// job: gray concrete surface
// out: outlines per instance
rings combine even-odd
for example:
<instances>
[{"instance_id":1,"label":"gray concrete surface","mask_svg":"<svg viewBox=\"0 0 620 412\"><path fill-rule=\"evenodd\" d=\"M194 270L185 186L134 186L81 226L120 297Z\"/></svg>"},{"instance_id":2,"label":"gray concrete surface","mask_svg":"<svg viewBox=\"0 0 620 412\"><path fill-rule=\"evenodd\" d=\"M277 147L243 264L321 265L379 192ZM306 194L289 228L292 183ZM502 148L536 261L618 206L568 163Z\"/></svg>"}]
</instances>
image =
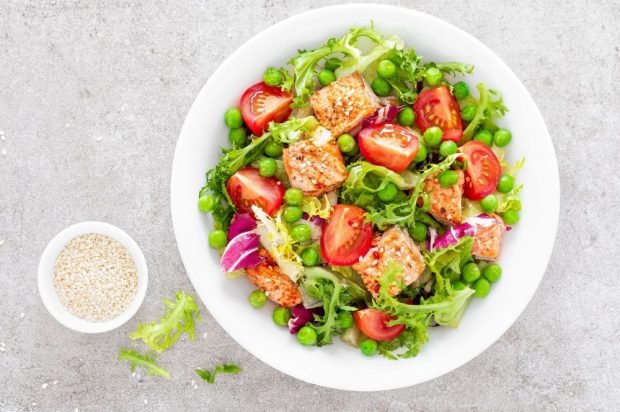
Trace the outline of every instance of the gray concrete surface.
<instances>
[{"instance_id":1,"label":"gray concrete surface","mask_svg":"<svg viewBox=\"0 0 620 412\"><path fill-rule=\"evenodd\" d=\"M500 55L524 82L546 118L557 152L563 189L560 227L555 251L541 286L521 318L496 344L469 364L441 378L408 389L368 394L339 392L305 384L268 367L239 347L207 313L194 345L183 341L159 358L170 367L175 379L133 378L125 365L115 362L118 348L128 344L127 336L138 322L154 318L160 312L160 299L179 289L192 291L174 242L169 209L169 177L175 143L186 112L208 76L229 53L257 32L290 15L333 2L327 1L188 1L5 0L0 3L0 127L5 137L0 149L0 181L0 342L0 411L189 410L384 410L611 410L620 405L620 294L618 288L620 181L618 176L620 115L620 3L616 1L489 1L452 2L441 0L396 3L436 15L475 35ZM107 221L126 229L142 246L150 267L151 280L146 301L134 320L120 330L97 336L80 335L61 327L47 314L36 291L36 272L39 256L50 238L70 223L92 219ZM245 369L241 375L192 388L193 368L223 361L237 362Z\"/></svg>"}]
</instances>

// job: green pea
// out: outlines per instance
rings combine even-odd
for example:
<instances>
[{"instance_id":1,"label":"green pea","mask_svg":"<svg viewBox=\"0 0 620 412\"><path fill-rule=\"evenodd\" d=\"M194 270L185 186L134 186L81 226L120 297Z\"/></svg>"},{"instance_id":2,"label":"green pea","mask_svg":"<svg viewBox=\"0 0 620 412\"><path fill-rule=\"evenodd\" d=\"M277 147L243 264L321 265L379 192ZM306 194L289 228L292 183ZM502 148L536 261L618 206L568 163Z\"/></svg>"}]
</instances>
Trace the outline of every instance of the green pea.
<instances>
[{"instance_id":1,"label":"green pea","mask_svg":"<svg viewBox=\"0 0 620 412\"><path fill-rule=\"evenodd\" d=\"M423 137L424 141L427 146L432 148L437 146L441 143L442 135L443 135L442 130L438 127L434 126L425 130Z\"/></svg>"},{"instance_id":2,"label":"green pea","mask_svg":"<svg viewBox=\"0 0 620 412\"><path fill-rule=\"evenodd\" d=\"M427 157L428 153L428 150L424 144L420 142L419 146L418 151L414 159L414 163L419 163L425 161Z\"/></svg>"},{"instance_id":3,"label":"green pea","mask_svg":"<svg viewBox=\"0 0 620 412\"><path fill-rule=\"evenodd\" d=\"M352 313L348 311L341 311L337 316L336 320L340 328L343 330L350 328L353 324L354 323L354 319Z\"/></svg>"},{"instance_id":4,"label":"green pea","mask_svg":"<svg viewBox=\"0 0 620 412\"><path fill-rule=\"evenodd\" d=\"M291 206L300 206L302 205L303 197L303 193L300 189L296 188L290 188L285 191L284 199L287 204Z\"/></svg>"},{"instance_id":5,"label":"green pea","mask_svg":"<svg viewBox=\"0 0 620 412\"><path fill-rule=\"evenodd\" d=\"M240 127L241 128L234 128L229 130L229 132L228 137L230 142L233 146L237 147L241 146L245 144L247 138L247 134L244 128Z\"/></svg>"},{"instance_id":6,"label":"green pea","mask_svg":"<svg viewBox=\"0 0 620 412\"><path fill-rule=\"evenodd\" d=\"M283 215L284 220L288 223L294 223L300 220L303 214L303 212L301 208L297 206L292 206L288 205L290 206L286 206L284 210Z\"/></svg>"},{"instance_id":7,"label":"green pea","mask_svg":"<svg viewBox=\"0 0 620 412\"><path fill-rule=\"evenodd\" d=\"M414 123L415 119L415 113L411 107L405 107L399 112L398 117L398 123L399 123L404 126L410 126Z\"/></svg>"},{"instance_id":8,"label":"green pea","mask_svg":"<svg viewBox=\"0 0 620 412\"><path fill-rule=\"evenodd\" d=\"M268 142L264 149L265 156L266 155L273 158L277 158L281 156L282 156L283 151L282 146L278 144L273 142Z\"/></svg>"},{"instance_id":9,"label":"green pea","mask_svg":"<svg viewBox=\"0 0 620 412\"><path fill-rule=\"evenodd\" d=\"M487 266L482 270L482 274L484 278L488 280L490 283L494 283L498 281L501 277L502 273L502 269L500 265L492 263Z\"/></svg>"},{"instance_id":10,"label":"green pea","mask_svg":"<svg viewBox=\"0 0 620 412\"><path fill-rule=\"evenodd\" d=\"M217 249L225 247L227 244L227 233L220 229L211 232L209 235L208 241L210 246Z\"/></svg>"},{"instance_id":11,"label":"green pea","mask_svg":"<svg viewBox=\"0 0 620 412\"><path fill-rule=\"evenodd\" d=\"M424 74L424 78L429 86L436 86L442 81L443 77L442 73L439 69L432 67L426 70Z\"/></svg>"},{"instance_id":12,"label":"green pea","mask_svg":"<svg viewBox=\"0 0 620 412\"><path fill-rule=\"evenodd\" d=\"M308 267L312 267L317 265L319 261L319 254L315 247L309 247L305 249L302 252L300 256L302 260L303 266Z\"/></svg>"},{"instance_id":13,"label":"green pea","mask_svg":"<svg viewBox=\"0 0 620 412\"><path fill-rule=\"evenodd\" d=\"M488 146L491 146L493 142L493 134L488 130L483 129L479 131L475 134L474 139L483 143Z\"/></svg>"},{"instance_id":14,"label":"green pea","mask_svg":"<svg viewBox=\"0 0 620 412\"><path fill-rule=\"evenodd\" d=\"M207 213L212 211L215 205L215 201L213 197L210 195L207 194L200 196L198 200L198 206L200 211L204 213Z\"/></svg>"},{"instance_id":15,"label":"green pea","mask_svg":"<svg viewBox=\"0 0 620 412\"><path fill-rule=\"evenodd\" d=\"M385 202L389 202L393 201L396 197L398 193L398 189L394 184L390 182L382 189L377 192L377 196L381 201Z\"/></svg>"},{"instance_id":16,"label":"green pea","mask_svg":"<svg viewBox=\"0 0 620 412\"><path fill-rule=\"evenodd\" d=\"M469 95L469 89L468 85L464 82L460 82L456 83L453 87L453 93L455 97L459 100L463 99Z\"/></svg>"},{"instance_id":17,"label":"green pea","mask_svg":"<svg viewBox=\"0 0 620 412\"><path fill-rule=\"evenodd\" d=\"M474 105L467 105L461 109L461 115L462 119L468 122L471 122L475 116L477 109L478 108Z\"/></svg>"},{"instance_id":18,"label":"green pea","mask_svg":"<svg viewBox=\"0 0 620 412\"><path fill-rule=\"evenodd\" d=\"M501 216L503 220L506 225L512 225L516 224L519 220L519 214L517 211L513 210L509 210L504 213Z\"/></svg>"},{"instance_id":19,"label":"green pea","mask_svg":"<svg viewBox=\"0 0 620 412\"><path fill-rule=\"evenodd\" d=\"M448 140L441 143L439 151L440 155L445 158L457 152L457 146L455 142L453 141Z\"/></svg>"},{"instance_id":20,"label":"green pea","mask_svg":"<svg viewBox=\"0 0 620 412\"><path fill-rule=\"evenodd\" d=\"M255 290L249 295L248 300L249 304L256 309L258 309L262 308L265 304L267 300L267 297L264 291L260 290Z\"/></svg>"},{"instance_id":21,"label":"green pea","mask_svg":"<svg viewBox=\"0 0 620 412\"><path fill-rule=\"evenodd\" d=\"M512 176L508 175L502 175L499 180L497 187L497 190L501 193L507 193L511 191L514 187L514 179Z\"/></svg>"},{"instance_id":22,"label":"green pea","mask_svg":"<svg viewBox=\"0 0 620 412\"><path fill-rule=\"evenodd\" d=\"M445 171L439 175L439 180L440 186L444 188L448 188L454 185L458 182L459 177L457 172L452 170L447 170Z\"/></svg>"},{"instance_id":23,"label":"green pea","mask_svg":"<svg viewBox=\"0 0 620 412\"><path fill-rule=\"evenodd\" d=\"M366 356L372 356L376 353L377 349L377 342L371 339L365 339L360 342L359 348L360 346L360 351Z\"/></svg>"},{"instance_id":24,"label":"green pea","mask_svg":"<svg viewBox=\"0 0 620 412\"><path fill-rule=\"evenodd\" d=\"M459 280L456 280L452 282L452 288L455 290L461 290L465 289L467 285L463 282Z\"/></svg>"},{"instance_id":25,"label":"green pea","mask_svg":"<svg viewBox=\"0 0 620 412\"><path fill-rule=\"evenodd\" d=\"M427 237L428 230L427 225L422 222L416 221L413 226L412 225L409 229L409 233L412 238L416 241L420 242L425 240Z\"/></svg>"},{"instance_id":26,"label":"green pea","mask_svg":"<svg viewBox=\"0 0 620 412\"><path fill-rule=\"evenodd\" d=\"M482 210L487 213L494 213L498 206L498 201L497 197L491 194L484 198L480 201L480 205Z\"/></svg>"},{"instance_id":27,"label":"green pea","mask_svg":"<svg viewBox=\"0 0 620 412\"><path fill-rule=\"evenodd\" d=\"M490 283L484 278L478 278L472 285L472 287L475 291L474 296L481 298L485 297L489 294L490 290Z\"/></svg>"},{"instance_id":28,"label":"green pea","mask_svg":"<svg viewBox=\"0 0 620 412\"><path fill-rule=\"evenodd\" d=\"M272 318L275 324L279 326L288 326L288 322L290 319L290 313L289 309L282 307L276 307L273 312L272 314Z\"/></svg>"},{"instance_id":29,"label":"green pea","mask_svg":"<svg viewBox=\"0 0 620 412\"><path fill-rule=\"evenodd\" d=\"M277 169L277 165L275 160L271 158L262 158L259 163L259 174L264 177L272 177L275 173Z\"/></svg>"},{"instance_id":30,"label":"green pea","mask_svg":"<svg viewBox=\"0 0 620 412\"><path fill-rule=\"evenodd\" d=\"M318 77L319 83L323 86L327 86L336 80L336 77L333 71L327 69L323 69L318 73Z\"/></svg>"},{"instance_id":31,"label":"green pea","mask_svg":"<svg viewBox=\"0 0 620 412\"><path fill-rule=\"evenodd\" d=\"M505 147L511 142L512 136L510 131L506 129L502 128L499 128L495 133L493 138L494 140L495 145L499 147Z\"/></svg>"},{"instance_id":32,"label":"green pea","mask_svg":"<svg viewBox=\"0 0 620 412\"><path fill-rule=\"evenodd\" d=\"M269 67L265 72L263 76L263 82L269 86L277 86L281 85L283 81L283 77L281 72L277 69L272 67Z\"/></svg>"},{"instance_id":33,"label":"green pea","mask_svg":"<svg viewBox=\"0 0 620 412\"><path fill-rule=\"evenodd\" d=\"M317 334L315 330L310 326L305 325L297 332L297 338L299 343L305 346L310 346L315 344L317 340Z\"/></svg>"},{"instance_id":34,"label":"green pea","mask_svg":"<svg viewBox=\"0 0 620 412\"><path fill-rule=\"evenodd\" d=\"M480 270L478 266L474 263L470 262L463 267L462 272L462 277L464 281L468 283L472 283L476 281L480 276Z\"/></svg>"},{"instance_id":35,"label":"green pea","mask_svg":"<svg viewBox=\"0 0 620 412\"><path fill-rule=\"evenodd\" d=\"M226 125L231 129L236 128L240 128L243 123L242 117L240 109L236 107L233 107L228 109L225 113L224 117Z\"/></svg>"},{"instance_id":36,"label":"green pea","mask_svg":"<svg viewBox=\"0 0 620 412\"><path fill-rule=\"evenodd\" d=\"M385 97L389 95L391 91L391 85L384 79L380 77L378 77L372 81L371 86L372 89L377 96L381 97Z\"/></svg>"},{"instance_id":37,"label":"green pea","mask_svg":"<svg viewBox=\"0 0 620 412\"><path fill-rule=\"evenodd\" d=\"M324 65L325 69L333 71L337 70L341 65L342 64L341 60L340 60L336 58L328 58L327 60L326 58Z\"/></svg>"},{"instance_id":38,"label":"green pea","mask_svg":"<svg viewBox=\"0 0 620 412\"><path fill-rule=\"evenodd\" d=\"M298 242L305 242L310 240L312 232L309 226L305 223L301 223L294 226L291 231L291 235L293 239Z\"/></svg>"},{"instance_id":39,"label":"green pea","mask_svg":"<svg viewBox=\"0 0 620 412\"><path fill-rule=\"evenodd\" d=\"M357 148L357 144L355 138L354 138L349 134L342 134L337 140L337 141L339 148L342 153L349 154L355 152Z\"/></svg>"},{"instance_id":40,"label":"green pea","mask_svg":"<svg viewBox=\"0 0 620 412\"><path fill-rule=\"evenodd\" d=\"M377 73L381 78L385 79L389 79L393 78L396 74L396 65L390 60L385 59L378 62L377 68Z\"/></svg>"}]
</instances>

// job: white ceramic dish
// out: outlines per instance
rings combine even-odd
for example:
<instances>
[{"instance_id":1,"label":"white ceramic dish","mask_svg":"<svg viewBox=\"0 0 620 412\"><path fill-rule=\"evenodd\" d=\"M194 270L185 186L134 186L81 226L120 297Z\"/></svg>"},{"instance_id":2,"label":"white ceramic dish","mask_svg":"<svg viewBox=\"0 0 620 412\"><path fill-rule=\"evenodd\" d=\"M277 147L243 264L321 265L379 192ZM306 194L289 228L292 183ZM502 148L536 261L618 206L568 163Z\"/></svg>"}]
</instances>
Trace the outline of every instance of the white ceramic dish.
<instances>
[{"instance_id":1,"label":"white ceramic dish","mask_svg":"<svg viewBox=\"0 0 620 412\"><path fill-rule=\"evenodd\" d=\"M200 92L187 117L178 141L172 170L171 203L175 235L186 270L202 301L220 324L236 341L261 360L285 373L308 382L332 388L364 391L394 389L426 381L458 368L485 350L512 325L529 302L542 278L552 251L559 217L559 180L556 159L551 140L543 119L530 95L512 71L489 49L469 34L437 18L409 9L376 5L345 5L314 10L292 17L268 28L245 43L220 65ZM286 330L275 326L267 309L255 310L246 301L253 288L244 278L229 281L220 270L218 254L208 246L209 219L198 211L196 204L198 190L204 183L204 172L218 161L220 153L217 147L228 145L223 113L228 107L236 105L244 89L259 81L266 66L281 66L300 49L319 47L331 36L341 36L351 27L367 25L372 21L384 35L397 34L429 60L472 62L476 67L474 75L466 78L471 87L483 80L489 87L501 90L510 111L500 123L512 130L514 138L510 146L510 161L525 155L527 161L517 179L525 185L522 195L523 210L520 222L506 237L500 262L505 272L487 298L473 300L458 329L435 328L430 331L430 340L416 359L393 361L380 357L364 358L358 351L339 342L324 348L303 348Z\"/></svg>"},{"instance_id":2,"label":"white ceramic dish","mask_svg":"<svg viewBox=\"0 0 620 412\"><path fill-rule=\"evenodd\" d=\"M145 297L148 283L148 272L145 258L137 243L125 232L117 227L107 223L90 221L75 224L66 228L54 237L48 244L41 257L38 270L38 287L41 298L45 306L54 318L63 325L78 332L91 333L99 333L112 330L124 324L137 312ZM71 313L60 301L53 283L54 273L54 267L57 257L67 243L72 239L85 233L96 233L108 236L118 241L127 248L135 264L138 275L138 287L133 300L124 312L112 320L101 322L92 322L78 317Z\"/></svg>"}]
</instances>

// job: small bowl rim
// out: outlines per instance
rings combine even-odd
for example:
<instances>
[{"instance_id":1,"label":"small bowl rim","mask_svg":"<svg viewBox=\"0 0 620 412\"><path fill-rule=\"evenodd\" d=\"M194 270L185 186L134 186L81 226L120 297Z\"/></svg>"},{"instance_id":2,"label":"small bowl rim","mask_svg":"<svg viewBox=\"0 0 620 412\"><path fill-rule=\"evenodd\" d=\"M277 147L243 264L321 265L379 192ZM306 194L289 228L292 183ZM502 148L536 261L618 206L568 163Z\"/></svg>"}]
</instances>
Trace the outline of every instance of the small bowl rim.
<instances>
[{"instance_id":1,"label":"small bowl rim","mask_svg":"<svg viewBox=\"0 0 620 412\"><path fill-rule=\"evenodd\" d=\"M41 256L39 263L37 280L39 293L44 305L53 318L67 328L84 333L102 333L118 328L132 318L141 306L144 300L148 285L148 270L145 258L140 248L133 238L120 228L108 223L96 221L83 221L69 226L57 234L47 245ZM87 233L94 233L108 236L121 243L129 252L134 262L138 275L138 285L135 296L127 308L119 315L113 319L101 322L94 322L83 319L73 314L60 301L53 283L54 265L59 254L70 240Z\"/></svg>"}]
</instances>

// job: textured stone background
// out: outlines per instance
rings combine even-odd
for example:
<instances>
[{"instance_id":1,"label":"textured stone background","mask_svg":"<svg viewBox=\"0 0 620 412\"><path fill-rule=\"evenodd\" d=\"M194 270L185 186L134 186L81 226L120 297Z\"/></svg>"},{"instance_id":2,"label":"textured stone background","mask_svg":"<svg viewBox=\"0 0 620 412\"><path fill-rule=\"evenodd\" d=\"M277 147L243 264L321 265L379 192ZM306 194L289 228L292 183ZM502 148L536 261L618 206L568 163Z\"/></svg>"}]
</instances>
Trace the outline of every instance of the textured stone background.
<instances>
[{"instance_id":1,"label":"textured stone background","mask_svg":"<svg viewBox=\"0 0 620 412\"><path fill-rule=\"evenodd\" d=\"M541 286L521 318L496 344L469 364L439 379L407 389L369 394L339 392L306 384L271 369L239 347L207 314L195 345L182 342L159 358L175 376L169 381L147 377L142 381L131 377L126 366L116 363L116 353L138 321L155 318L160 310L160 299L179 289L192 291L176 248L169 211L169 177L175 143L185 115L203 83L224 58L255 33L292 14L334 2L326 1L189 1L3 0L0 4L0 127L6 139L0 143L0 180L0 342L0 410L185 410L189 409L326 410L550 410L609 409L620 404L620 295L618 291L620 180L617 173L620 121L620 3L616 1L482 1L452 2L441 0L390 3L416 8L449 21L478 37L508 63L533 95L548 123L558 156L562 187L561 221L555 251ZM71 223L91 219L107 221L125 229L142 245L152 277L145 303L133 321L116 331L98 336L82 335L63 328L48 315L36 292L36 270L39 257L49 238ZM245 370L240 376L192 388L193 368L222 361L237 361Z\"/></svg>"}]
</instances>

